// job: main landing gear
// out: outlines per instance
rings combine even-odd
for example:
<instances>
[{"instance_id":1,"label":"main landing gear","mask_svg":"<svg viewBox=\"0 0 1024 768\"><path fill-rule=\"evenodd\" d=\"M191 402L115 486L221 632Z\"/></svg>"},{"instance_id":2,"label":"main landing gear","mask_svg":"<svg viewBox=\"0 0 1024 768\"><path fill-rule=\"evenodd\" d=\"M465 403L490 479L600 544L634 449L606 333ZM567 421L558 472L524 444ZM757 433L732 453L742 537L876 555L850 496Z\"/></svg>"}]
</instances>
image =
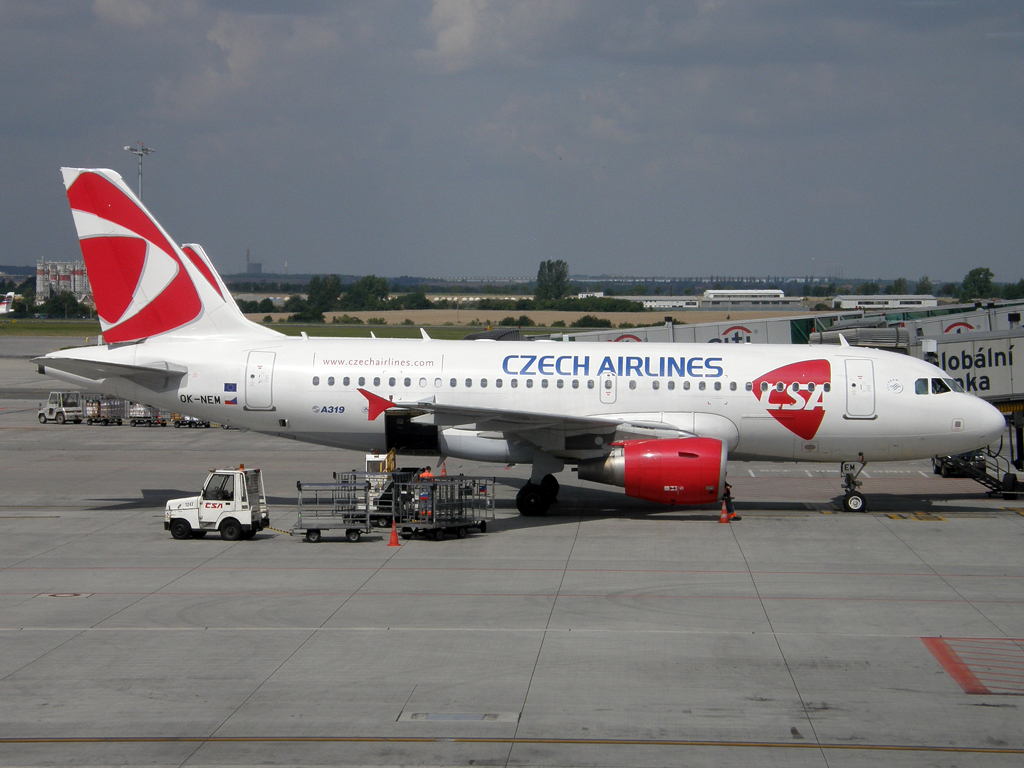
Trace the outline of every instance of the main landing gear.
<instances>
[{"instance_id":1,"label":"main landing gear","mask_svg":"<svg viewBox=\"0 0 1024 768\"><path fill-rule=\"evenodd\" d=\"M521 488L516 497L516 505L520 513L524 516L540 516L545 514L549 507L557 498L560 486L554 475L549 474L544 476L539 484L529 482Z\"/></svg>"},{"instance_id":2,"label":"main landing gear","mask_svg":"<svg viewBox=\"0 0 1024 768\"><path fill-rule=\"evenodd\" d=\"M859 475L864 470L866 463L863 453L859 453L860 462L842 462L841 471L844 477L843 484L845 492L843 507L845 512L866 512L867 508L865 496L857 490L862 485L862 481L858 480Z\"/></svg>"}]
</instances>

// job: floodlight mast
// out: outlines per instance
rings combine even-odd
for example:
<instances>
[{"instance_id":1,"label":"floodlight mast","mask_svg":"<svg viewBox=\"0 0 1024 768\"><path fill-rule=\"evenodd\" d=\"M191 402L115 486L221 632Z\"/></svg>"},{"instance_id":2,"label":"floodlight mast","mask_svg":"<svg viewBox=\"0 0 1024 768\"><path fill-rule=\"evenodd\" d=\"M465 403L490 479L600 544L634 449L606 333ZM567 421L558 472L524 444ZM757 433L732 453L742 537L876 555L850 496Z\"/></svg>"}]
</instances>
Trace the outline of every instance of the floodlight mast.
<instances>
[{"instance_id":1,"label":"floodlight mast","mask_svg":"<svg viewBox=\"0 0 1024 768\"><path fill-rule=\"evenodd\" d=\"M124 150L138 156L138 197L141 202L143 195L143 157L156 151L153 148L145 147L143 142L139 141L136 147L129 146L125 146Z\"/></svg>"}]
</instances>

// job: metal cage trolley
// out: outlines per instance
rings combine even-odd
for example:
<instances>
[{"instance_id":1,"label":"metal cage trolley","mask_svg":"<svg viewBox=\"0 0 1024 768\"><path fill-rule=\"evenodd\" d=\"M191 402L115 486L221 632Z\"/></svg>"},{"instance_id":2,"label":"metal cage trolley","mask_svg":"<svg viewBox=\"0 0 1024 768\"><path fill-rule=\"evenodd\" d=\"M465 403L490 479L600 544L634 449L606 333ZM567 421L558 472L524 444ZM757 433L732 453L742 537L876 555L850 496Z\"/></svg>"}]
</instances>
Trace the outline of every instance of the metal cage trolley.
<instances>
[{"instance_id":1,"label":"metal cage trolley","mask_svg":"<svg viewBox=\"0 0 1024 768\"><path fill-rule=\"evenodd\" d=\"M491 478L457 475L424 480L418 479L394 483L394 512L396 525L402 538L407 539L420 535L441 541L449 534L464 539L472 528L482 533L486 533L488 521L494 521L495 491L495 479Z\"/></svg>"},{"instance_id":2,"label":"metal cage trolley","mask_svg":"<svg viewBox=\"0 0 1024 768\"><path fill-rule=\"evenodd\" d=\"M370 474L354 473L336 474L333 483L309 483L297 482L297 520L291 534L304 533L307 542L319 542L323 531L344 530L345 538L352 542L359 541L361 534L371 532L371 500L375 484Z\"/></svg>"}]
</instances>

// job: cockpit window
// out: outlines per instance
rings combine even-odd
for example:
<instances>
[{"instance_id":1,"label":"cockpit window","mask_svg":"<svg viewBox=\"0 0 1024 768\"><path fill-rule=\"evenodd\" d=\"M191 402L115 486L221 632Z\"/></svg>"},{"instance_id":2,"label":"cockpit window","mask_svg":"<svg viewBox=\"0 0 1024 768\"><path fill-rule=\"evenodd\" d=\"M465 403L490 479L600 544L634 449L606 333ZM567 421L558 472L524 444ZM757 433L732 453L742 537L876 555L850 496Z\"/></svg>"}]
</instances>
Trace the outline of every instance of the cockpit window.
<instances>
[{"instance_id":1,"label":"cockpit window","mask_svg":"<svg viewBox=\"0 0 1024 768\"><path fill-rule=\"evenodd\" d=\"M916 380L915 385L915 390L916 394L920 395L924 395L928 394L929 390L929 380L926 378L921 378Z\"/></svg>"},{"instance_id":2,"label":"cockpit window","mask_svg":"<svg viewBox=\"0 0 1024 768\"><path fill-rule=\"evenodd\" d=\"M953 391L962 393L965 391L961 384L955 379L948 378L943 380L950 386Z\"/></svg>"},{"instance_id":3,"label":"cockpit window","mask_svg":"<svg viewBox=\"0 0 1024 768\"><path fill-rule=\"evenodd\" d=\"M950 386L946 382L945 380L938 378L934 378L931 380L932 394L940 394L952 391Z\"/></svg>"}]
</instances>

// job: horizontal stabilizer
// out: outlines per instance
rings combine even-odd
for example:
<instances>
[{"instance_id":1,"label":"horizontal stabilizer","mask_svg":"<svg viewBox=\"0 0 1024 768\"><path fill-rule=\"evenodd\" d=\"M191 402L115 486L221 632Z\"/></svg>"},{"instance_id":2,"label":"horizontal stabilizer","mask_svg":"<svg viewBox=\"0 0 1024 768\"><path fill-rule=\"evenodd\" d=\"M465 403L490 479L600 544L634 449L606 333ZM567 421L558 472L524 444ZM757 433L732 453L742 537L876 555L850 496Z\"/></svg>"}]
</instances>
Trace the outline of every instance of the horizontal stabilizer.
<instances>
[{"instance_id":1,"label":"horizontal stabilizer","mask_svg":"<svg viewBox=\"0 0 1024 768\"><path fill-rule=\"evenodd\" d=\"M47 369L60 371L84 378L98 381L109 378L120 378L135 382L154 390L165 390L177 385L178 381L189 372L187 368L173 363L159 362L142 365L132 365L102 361L87 360L63 357L39 357L32 360L38 367L40 373L47 373Z\"/></svg>"}]
</instances>

